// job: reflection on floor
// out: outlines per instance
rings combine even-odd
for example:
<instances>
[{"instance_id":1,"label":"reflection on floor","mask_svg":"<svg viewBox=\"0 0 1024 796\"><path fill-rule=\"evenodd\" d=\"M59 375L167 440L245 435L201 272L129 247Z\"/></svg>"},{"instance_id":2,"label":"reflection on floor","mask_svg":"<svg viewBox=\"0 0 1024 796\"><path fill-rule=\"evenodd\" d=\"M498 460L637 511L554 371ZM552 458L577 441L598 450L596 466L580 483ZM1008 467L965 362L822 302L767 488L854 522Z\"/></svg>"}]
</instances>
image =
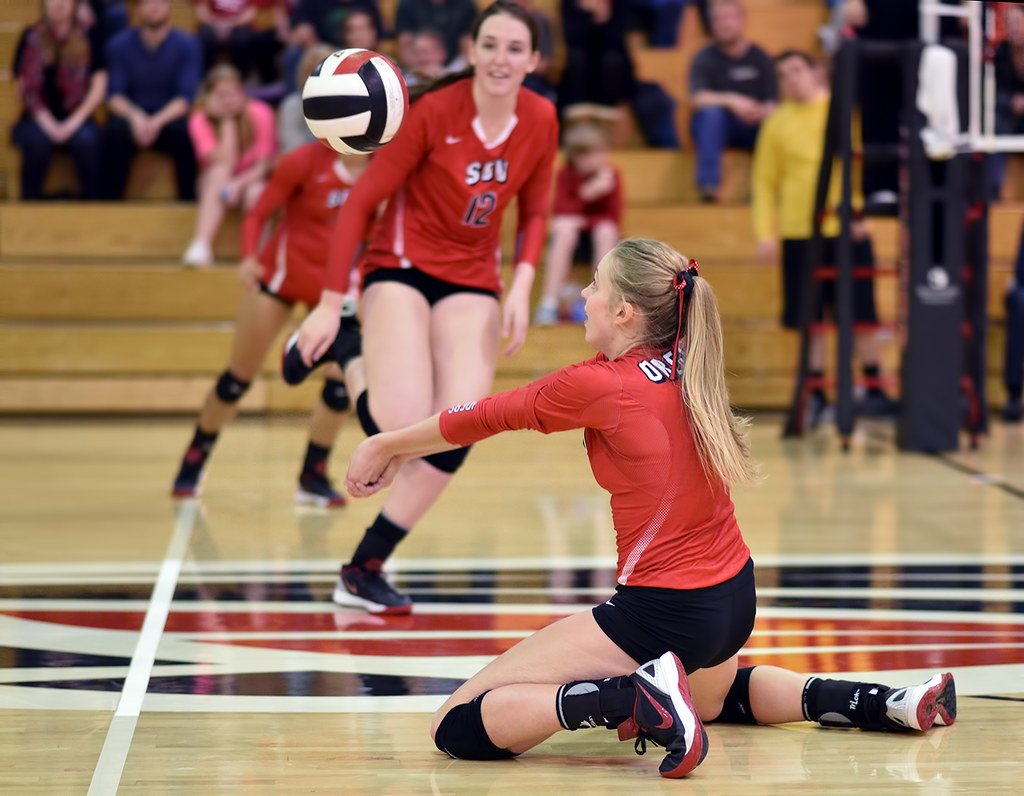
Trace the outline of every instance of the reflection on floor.
<instances>
[{"instance_id":1,"label":"reflection on floor","mask_svg":"<svg viewBox=\"0 0 1024 796\"><path fill-rule=\"evenodd\" d=\"M528 634L562 616L598 602L615 588L613 567L584 564L549 569L502 569L502 561L482 562L475 568L401 566L392 579L417 600L417 611L408 617L381 617L334 607L329 601L334 578L332 565L277 562L218 562L215 570L193 563L178 583L148 688L149 694L346 698L365 697L445 696L483 661L504 651ZM772 663L803 671L832 672L1024 666L1023 563L993 567L982 563L874 565L820 563L758 566L759 618L744 654L744 664ZM120 692L145 614L146 587L111 564L107 570L92 564L87 580L103 576L106 585L77 584L71 571L59 583L7 585L0 592L0 677L7 699L31 704L32 696L11 688ZM983 690L999 693L998 679Z\"/></svg>"}]
</instances>

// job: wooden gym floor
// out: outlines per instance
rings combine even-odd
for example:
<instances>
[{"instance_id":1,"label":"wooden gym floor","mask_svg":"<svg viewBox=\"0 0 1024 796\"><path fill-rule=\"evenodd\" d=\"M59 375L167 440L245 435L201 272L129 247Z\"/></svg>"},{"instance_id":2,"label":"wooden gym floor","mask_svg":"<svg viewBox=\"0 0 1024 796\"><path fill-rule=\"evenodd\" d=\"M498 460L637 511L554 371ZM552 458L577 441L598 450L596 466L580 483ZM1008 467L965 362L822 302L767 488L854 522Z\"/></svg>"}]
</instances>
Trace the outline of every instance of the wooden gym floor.
<instances>
[{"instance_id":1,"label":"wooden gym floor","mask_svg":"<svg viewBox=\"0 0 1024 796\"><path fill-rule=\"evenodd\" d=\"M745 660L825 673L879 671L880 682L912 683L946 667L955 671L961 696L959 723L921 736L829 731L806 725L758 728L711 726L708 759L686 782L658 778L658 749L641 758L606 731L565 733L516 761L489 764L449 761L428 741L429 714L459 682L535 628L601 600L611 591L613 546L606 499L590 477L578 435L509 435L482 443L435 510L401 548L394 575L418 600L413 617L386 619L335 609L329 601L336 564L346 558L380 501L362 501L334 513L296 509L290 501L305 432L298 418L247 419L226 430L212 459L203 499L174 506L166 494L190 426L189 420L7 421L0 425L0 787L3 793L299 792L464 794L686 792L713 794L840 791L1017 792L1024 767L1024 430L997 424L979 452L937 457L897 454L885 425L860 428L847 456L827 431L801 442L781 442L777 417L761 416L754 422L754 445L768 478L762 486L735 494L739 517L758 564L759 620ZM351 422L342 433L333 465L337 476L359 435Z\"/></svg>"}]
</instances>

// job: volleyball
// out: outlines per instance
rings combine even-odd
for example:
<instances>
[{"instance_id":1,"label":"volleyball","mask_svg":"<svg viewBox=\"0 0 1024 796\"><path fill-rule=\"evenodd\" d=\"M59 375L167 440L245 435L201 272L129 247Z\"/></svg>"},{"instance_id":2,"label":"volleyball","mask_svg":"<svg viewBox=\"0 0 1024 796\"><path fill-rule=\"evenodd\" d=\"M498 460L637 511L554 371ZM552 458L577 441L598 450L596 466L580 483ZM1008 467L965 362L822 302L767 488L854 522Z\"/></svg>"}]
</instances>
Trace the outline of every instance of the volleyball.
<instances>
[{"instance_id":1,"label":"volleyball","mask_svg":"<svg viewBox=\"0 0 1024 796\"><path fill-rule=\"evenodd\" d=\"M369 153L387 144L397 133L408 109L408 92L402 73L390 59L371 50L353 48L334 52L315 67L303 86L303 111L309 129L316 138L339 153L346 154Z\"/></svg>"}]
</instances>

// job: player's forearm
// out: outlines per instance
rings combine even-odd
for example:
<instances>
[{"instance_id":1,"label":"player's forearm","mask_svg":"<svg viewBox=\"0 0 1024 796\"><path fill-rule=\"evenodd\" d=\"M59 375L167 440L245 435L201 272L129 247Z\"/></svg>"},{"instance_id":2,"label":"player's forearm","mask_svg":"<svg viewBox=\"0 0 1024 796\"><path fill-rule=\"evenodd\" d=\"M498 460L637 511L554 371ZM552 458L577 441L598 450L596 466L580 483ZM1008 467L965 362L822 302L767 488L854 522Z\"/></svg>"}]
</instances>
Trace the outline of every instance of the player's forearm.
<instances>
[{"instance_id":1,"label":"player's forearm","mask_svg":"<svg viewBox=\"0 0 1024 796\"><path fill-rule=\"evenodd\" d=\"M440 422L440 414L436 414L426 419L401 429L379 434L380 444L384 446L388 452L396 456L413 458L456 449L460 446L448 442L441 433Z\"/></svg>"}]
</instances>

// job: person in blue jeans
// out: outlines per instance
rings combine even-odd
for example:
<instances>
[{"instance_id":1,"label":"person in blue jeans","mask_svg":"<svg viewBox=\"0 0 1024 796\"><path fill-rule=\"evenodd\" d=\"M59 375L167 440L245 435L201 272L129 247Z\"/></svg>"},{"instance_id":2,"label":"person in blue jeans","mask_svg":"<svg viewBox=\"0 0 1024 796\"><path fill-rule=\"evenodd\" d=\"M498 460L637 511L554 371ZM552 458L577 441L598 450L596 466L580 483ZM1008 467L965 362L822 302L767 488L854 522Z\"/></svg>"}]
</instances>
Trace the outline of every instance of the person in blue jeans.
<instances>
[{"instance_id":1,"label":"person in blue jeans","mask_svg":"<svg viewBox=\"0 0 1024 796\"><path fill-rule=\"evenodd\" d=\"M711 8L711 25L714 42L700 51L693 60L690 73L690 93L693 106L692 135L697 156L696 183L701 200L705 202L717 201L721 177L721 155L726 148L753 149L760 124L774 109L777 97L774 60L762 49L748 39L745 32L745 11L739 0L720 0Z\"/></svg>"},{"instance_id":2,"label":"person in blue jeans","mask_svg":"<svg viewBox=\"0 0 1024 796\"><path fill-rule=\"evenodd\" d=\"M152 148L170 156L174 163L179 201L194 201L196 196L197 165L187 126L188 116L199 85L202 63L199 44L193 36L171 25L171 0L138 0L136 7L137 25L123 30L108 43L106 53L109 73L108 100L109 117L103 136L103 197L112 200L123 199L132 161L138 150Z\"/></svg>"},{"instance_id":3,"label":"person in blue jeans","mask_svg":"<svg viewBox=\"0 0 1024 796\"><path fill-rule=\"evenodd\" d=\"M1024 404L1021 399L1024 394L1024 227L1022 227L1022 234L1013 276L1007 290L1005 299L1006 313L1006 340L1004 374L1004 382L1008 397L1003 412L1003 418L1006 422L1019 423L1024 419Z\"/></svg>"},{"instance_id":4,"label":"person in blue jeans","mask_svg":"<svg viewBox=\"0 0 1024 796\"><path fill-rule=\"evenodd\" d=\"M77 15L80 0L43 0L40 20L24 29L17 47L14 62L14 74L23 111L12 132L13 143L21 152L21 198L25 200L42 200L44 181L54 152L59 148L67 149L74 158L82 199L98 199L100 170L100 134L93 117L106 92L106 74L101 43L94 34L95 28L87 30L79 23Z\"/></svg>"}]
</instances>

